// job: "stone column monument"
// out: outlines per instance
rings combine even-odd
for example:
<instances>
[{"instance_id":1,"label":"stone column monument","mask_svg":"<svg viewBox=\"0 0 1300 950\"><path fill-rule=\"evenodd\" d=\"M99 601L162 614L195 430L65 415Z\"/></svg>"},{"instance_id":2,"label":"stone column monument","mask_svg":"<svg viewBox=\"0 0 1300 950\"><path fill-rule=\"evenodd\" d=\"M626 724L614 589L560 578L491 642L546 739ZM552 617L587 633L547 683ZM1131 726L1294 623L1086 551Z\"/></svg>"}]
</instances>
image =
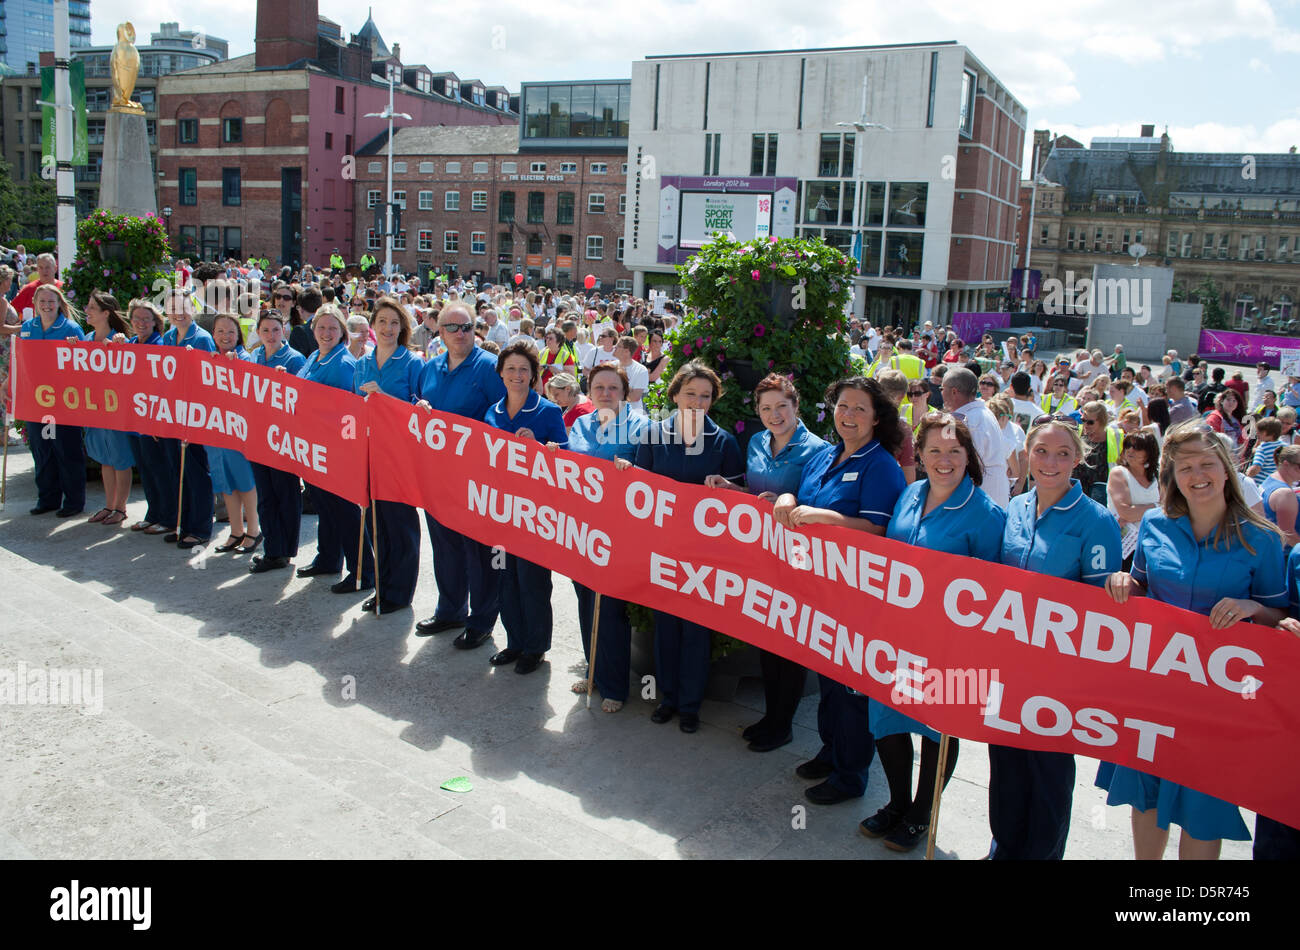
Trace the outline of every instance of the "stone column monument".
<instances>
[{"instance_id":1,"label":"stone column monument","mask_svg":"<svg viewBox=\"0 0 1300 950\"><path fill-rule=\"evenodd\" d=\"M131 99L140 64L139 54L134 45L135 33L132 23L126 22L117 27L117 41L110 58L113 98L106 122L99 202L102 208L115 212L138 216L157 212L155 176L147 134L145 114L142 106Z\"/></svg>"}]
</instances>

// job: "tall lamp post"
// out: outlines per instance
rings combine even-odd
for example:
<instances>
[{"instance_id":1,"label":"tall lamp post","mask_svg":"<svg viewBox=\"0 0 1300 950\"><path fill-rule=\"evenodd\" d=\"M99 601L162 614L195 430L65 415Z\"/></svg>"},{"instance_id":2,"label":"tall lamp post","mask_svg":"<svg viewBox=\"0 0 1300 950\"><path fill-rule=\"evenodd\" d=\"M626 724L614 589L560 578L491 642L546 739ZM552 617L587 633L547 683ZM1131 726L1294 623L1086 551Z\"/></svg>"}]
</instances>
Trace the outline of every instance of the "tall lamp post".
<instances>
[{"instance_id":1,"label":"tall lamp post","mask_svg":"<svg viewBox=\"0 0 1300 950\"><path fill-rule=\"evenodd\" d=\"M169 245L171 244L170 225L170 218L173 214L173 210L171 206L164 206L161 212L164 217L165 223L165 230Z\"/></svg>"},{"instance_id":2,"label":"tall lamp post","mask_svg":"<svg viewBox=\"0 0 1300 950\"><path fill-rule=\"evenodd\" d=\"M853 178L855 187L851 226L852 232L852 250L861 273L865 243L861 230L861 210L865 199L861 174L866 130L872 128L887 131L894 131L889 127L880 123L867 121L867 107L869 95L869 77L864 74L862 86L862 100L859 120L852 122L837 122L836 126L855 129L855 141ZM864 316L865 314L865 292L864 294Z\"/></svg>"},{"instance_id":3,"label":"tall lamp post","mask_svg":"<svg viewBox=\"0 0 1300 950\"><path fill-rule=\"evenodd\" d=\"M408 114L394 112L394 86L393 82L394 66L390 63L387 67L388 89L388 105L383 113L369 113L364 116L386 119L388 124L387 148L388 152L387 171L387 204L385 230L385 256L384 271L385 277L391 277L392 269L393 231L393 212L394 208L393 191L393 118L403 118L409 121L413 118Z\"/></svg>"}]
</instances>

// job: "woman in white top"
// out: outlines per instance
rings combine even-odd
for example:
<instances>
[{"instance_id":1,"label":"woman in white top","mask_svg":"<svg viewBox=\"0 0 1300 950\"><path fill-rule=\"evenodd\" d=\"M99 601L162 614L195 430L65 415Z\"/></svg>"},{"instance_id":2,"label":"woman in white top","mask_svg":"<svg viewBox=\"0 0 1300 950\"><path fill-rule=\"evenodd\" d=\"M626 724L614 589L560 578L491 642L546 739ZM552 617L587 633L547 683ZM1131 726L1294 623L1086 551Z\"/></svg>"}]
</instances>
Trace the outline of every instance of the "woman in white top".
<instances>
[{"instance_id":1,"label":"woman in white top","mask_svg":"<svg viewBox=\"0 0 1300 950\"><path fill-rule=\"evenodd\" d=\"M1121 550L1126 566L1130 566L1136 545L1139 525L1145 513L1159 505L1158 471L1160 448L1157 438L1150 431L1140 430L1125 435L1122 444L1121 464L1111 467L1107 484L1107 507L1119 523L1121 534Z\"/></svg>"}]
</instances>

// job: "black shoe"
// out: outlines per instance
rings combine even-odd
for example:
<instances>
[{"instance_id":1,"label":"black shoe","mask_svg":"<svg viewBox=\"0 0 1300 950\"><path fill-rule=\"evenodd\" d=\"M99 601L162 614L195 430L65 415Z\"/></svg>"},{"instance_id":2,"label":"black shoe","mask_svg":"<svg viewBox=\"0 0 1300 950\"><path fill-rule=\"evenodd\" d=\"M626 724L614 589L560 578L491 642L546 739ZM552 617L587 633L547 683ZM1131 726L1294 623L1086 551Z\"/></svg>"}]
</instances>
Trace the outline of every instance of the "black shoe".
<instances>
[{"instance_id":1,"label":"black shoe","mask_svg":"<svg viewBox=\"0 0 1300 950\"><path fill-rule=\"evenodd\" d=\"M456 648L465 650L474 649L490 639L492 634L492 630L480 631L474 631L467 628L464 632L453 641L453 644Z\"/></svg>"},{"instance_id":2,"label":"black shoe","mask_svg":"<svg viewBox=\"0 0 1300 950\"><path fill-rule=\"evenodd\" d=\"M829 782L825 781L817 785L806 788L804 794L808 801L820 805L832 805L855 798L859 798L862 794L850 794Z\"/></svg>"},{"instance_id":3,"label":"black shoe","mask_svg":"<svg viewBox=\"0 0 1300 950\"><path fill-rule=\"evenodd\" d=\"M164 543L173 544L180 540L181 536L178 532L173 531L163 535Z\"/></svg>"},{"instance_id":4,"label":"black shoe","mask_svg":"<svg viewBox=\"0 0 1300 950\"><path fill-rule=\"evenodd\" d=\"M362 603L362 610L366 612L374 612L378 603L378 599L377 595L373 595Z\"/></svg>"},{"instance_id":5,"label":"black shoe","mask_svg":"<svg viewBox=\"0 0 1300 950\"><path fill-rule=\"evenodd\" d=\"M56 513L56 517L61 518L68 518L83 513L84 508L73 509L69 508L59 508Z\"/></svg>"},{"instance_id":6,"label":"black shoe","mask_svg":"<svg viewBox=\"0 0 1300 950\"><path fill-rule=\"evenodd\" d=\"M679 728L682 733L696 733L699 727L699 718L698 714L686 713L681 713L679 720Z\"/></svg>"},{"instance_id":7,"label":"black shoe","mask_svg":"<svg viewBox=\"0 0 1300 950\"><path fill-rule=\"evenodd\" d=\"M43 514L57 510L57 506L41 506L39 505L29 510L29 514L34 516Z\"/></svg>"},{"instance_id":8,"label":"black shoe","mask_svg":"<svg viewBox=\"0 0 1300 950\"><path fill-rule=\"evenodd\" d=\"M768 721L766 715L763 718L747 727L742 732L742 739L748 742L760 737L768 729Z\"/></svg>"},{"instance_id":9,"label":"black shoe","mask_svg":"<svg viewBox=\"0 0 1300 950\"><path fill-rule=\"evenodd\" d=\"M921 841L927 837L929 828L928 824L915 825L904 822L900 822L898 826L885 836L884 841L885 846L891 850L902 852L912 851Z\"/></svg>"},{"instance_id":10,"label":"black shoe","mask_svg":"<svg viewBox=\"0 0 1300 950\"><path fill-rule=\"evenodd\" d=\"M443 632L448 630L461 628L465 626L465 621L448 620L440 619L435 616L419 621L416 625L417 635L427 636Z\"/></svg>"},{"instance_id":11,"label":"black shoe","mask_svg":"<svg viewBox=\"0 0 1300 950\"><path fill-rule=\"evenodd\" d=\"M885 836L894 831L901 821L903 814L902 810L895 810L888 804L871 816L860 822L860 831L868 837L877 838Z\"/></svg>"},{"instance_id":12,"label":"black shoe","mask_svg":"<svg viewBox=\"0 0 1300 950\"><path fill-rule=\"evenodd\" d=\"M353 575L337 582L330 587L331 592L339 594L344 594L370 590L374 588L373 582L368 584L363 581L359 588Z\"/></svg>"},{"instance_id":13,"label":"black shoe","mask_svg":"<svg viewBox=\"0 0 1300 950\"><path fill-rule=\"evenodd\" d=\"M786 731L783 735L767 734L760 735L750 742L748 748L752 751L761 753L772 751L792 742L793 738L792 731Z\"/></svg>"},{"instance_id":14,"label":"black shoe","mask_svg":"<svg viewBox=\"0 0 1300 950\"><path fill-rule=\"evenodd\" d=\"M305 567L298 568L295 575L300 578L306 578L323 575L334 574L338 573L338 569L332 570L317 566L315 562Z\"/></svg>"},{"instance_id":15,"label":"black shoe","mask_svg":"<svg viewBox=\"0 0 1300 950\"><path fill-rule=\"evenodd\" d=\"M542 662L544 654L530 654L526 653L519 657L515 665L514 671L518 674L528 674L538 669Z\"/></svg>"},{"instance_id":16,"label":"black shoe","mask_svg":"<svg viewBox=\"0 0 1300 950\"><path fill-rule=\"evenodd\" d=\"M822 780L827 778L833 773L833 766L818 759L814 759L803 763L796 768L796 773L799 777L810 780Z\"/></svg>"},{"instance_id":17,"label":"black shoe","mask_svg":"<svg viewBox=\"0 0 1300 950\"><path fill-rule=\"evenodd\" d=\"M258 574L288 567L290 563L289 558L283 557L258 556L253 558L248 569L250 574Z\"/></svg>"},{"instance_id":18,"label":"black shoe","mask_svg":"<svg viewBox=\"0 0 1300 950\"><path fill-rule=\"evenodd\" d=\"M513 662L517 660L523 655L521 650L513 648L507 648L495 654L491 657L489 662L494 666L502 666Z\"/></svg>"},{"instance_id":19,"label":"black shoe","mask_svg":"<svg viewBox=\"0 0 1300 950\"><path fill-rule=\"evenodd\" d=\"M671 720L676 713L676 709L670 706L665 703L661 703L651 715L650 720L657 724L665 723Z\"/></svg>"}]
</instances>

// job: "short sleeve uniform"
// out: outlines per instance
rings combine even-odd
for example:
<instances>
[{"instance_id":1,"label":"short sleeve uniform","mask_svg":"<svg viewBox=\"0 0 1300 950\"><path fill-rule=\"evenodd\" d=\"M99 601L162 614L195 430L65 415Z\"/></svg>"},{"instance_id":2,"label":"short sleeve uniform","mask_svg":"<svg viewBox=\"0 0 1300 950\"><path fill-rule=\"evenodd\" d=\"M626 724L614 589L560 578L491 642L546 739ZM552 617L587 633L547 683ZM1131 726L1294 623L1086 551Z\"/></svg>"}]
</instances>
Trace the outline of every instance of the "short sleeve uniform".
<instances>
[{"instance_id":1,"label":"short sleeve uniform","mask_svg":"<svg viewBox=\"0 0 1300 950\"><path fill-rule=\"evenodd\" d=\"M524 428L530 429L538 442L543 445L552 441L562 448L569 448L569 437L563 422L563 415L557 405L531 390L522 408L512 417L508 415L506 398L502 398L498 403L488 409L483 421L487 424L513 434Z\"/></svg>"},{"instance_id":2,"label":"short sleeve uniform","mask_svg":"<svg viewBox=\"0 0 1300 950\"><path fill-rule=\"evenodd\" d=\"M216 352L217 348L210 334L195 322L191 322L184 336L180 337L177 327L169 328L163 336L162 344L166 346L191 347L195 350L210 352Z\"/></svg>"},{"instance_id":3,"label":"short sleeve uniform","mask_svg":"<svg viewBox=\"0 0 1300 950\"><path fill-rule=\"evenodd\" d=\"M887 526L899 497L907 486L900 465L874 438L842 463L836 462L844 447L840 444L828 445L810 460L805 467L797 493L798 504L835 511L845 517L864 518L881 527Z\"/></svg>"},{"instance_id":4,"label":"short sleeve uniform","mask_svg":"<svg viewBox=\"0 0 1300 950\"><path fill-rule=\"evenodd\" d=\"M299 378L352 392L356 360L343 344L338 344L322 359L320 350L313 353L306 361L297 374Z\"/></svg>"},{"instance_id":5,"label":"short sleeve uniform","mask_svg":"<svg viewBox=\"0 0 1300 950\"><path fill-rule=\"evenodd\" d=\"M259 365L271 368L283 367L286 372L297 375L307 360L300 352L288 345L281 345L274 355L268 358L264 347L258 347L250 353L250 360Z\"/></svg>"},{"instance_id":6,"label":"short sleeve uniform","mask_svg":"<svg viewBox=\"0 0 1300 950\"><path fill-rule=\"evenodd\" d=\"M575 421L569 433L569 450L610 461L617 457L631 462L636 460L638 446L645 442L644 433L652 425L646 416L631 411L630 407L624 402L613 420L602 429L599 410L582 416Z\"/></svg>"},{"instance_id":7,"label":"short sleeve uniform","mask_svg":"<svg viewBox=\"0 0 1300 950\"><path fill-rule=\"evenodd\" d=\"M778 495L797 492L802 478L803 470L809 460L827 447L827 443L807 429L803 422L799 421L796 428L783 448L773 457L771 450L772 434L767 429L750 439L747 450L746 482L749 489L756 493L772 492Z\"/></svg>"},{"instance_id":8,"label":"short sleeve uniform","mask_svg":"<svg viewBox=\"0 0 1300 950\"><path fill-rule=\"evenodd\" d=\"M85 334L77 324L60 313L47 331L43 326L40 317L34 316L23 321L19 334L22 339L41 340L72 340L81 341L85 339Z\"/></svg>"},{"instance_id":9,"label":"short sleeve uniform","mask_svg":"<svg viewBox=\"0 0 1300 950\"><path fill-rule=\"evenodd\" d=\"M419 398L420 377L425 365L407 348L398 346L380 368L376 354L373 350L357 362L354 371L354 391L361 394L364 383L375 382L382 393L408 403Z\"/></svg>"},{"instance_id":10,"label":"short sleeve uniform","mask_svg":"<svg viewBox=\"0 0 1300 950\"><path fill-rule=\"evenodd\" d=\"M224 495L239 492L249 492L256 488L255 478L251 465L242 453L233 449L208 446L206 450L214 494ZM236 359L254 363L254 356L240 345L236 350Z\"/></svg>"},{"instance_id":11,"label":"short sleeve uniform","mask_svg":"<svg viewBox=\"0 0 1300 950\"><path fill-rule=\"evenodd\" d=\"M696 442L689 447L683 443L677 429L679 413L675 412L660 423L653 423L647 433L647 438L637 448L635 464L639 467L678 481L702 485L709 474L720 474L729 479L738 479L745 471L739 448L734 436L720 428L706 416Z\"/></svg>"},{"instance_id":12,"label":"short sleeve uniform","mask_svg":"<svg viewBox=\"0 0 1300 950\"><path fill-rule=\"evenodd\" d=\"M1077 479L1071 479L1071 486L1060 502L1037 517L1037 487L1012 499L1009 506L1002 540L1001 563L1050 576L1102 586L1110 574L1120 569L1122 561L1120 532L1116 519L1103 507L1084 494Z\"/></svg>"}]
</instances>

